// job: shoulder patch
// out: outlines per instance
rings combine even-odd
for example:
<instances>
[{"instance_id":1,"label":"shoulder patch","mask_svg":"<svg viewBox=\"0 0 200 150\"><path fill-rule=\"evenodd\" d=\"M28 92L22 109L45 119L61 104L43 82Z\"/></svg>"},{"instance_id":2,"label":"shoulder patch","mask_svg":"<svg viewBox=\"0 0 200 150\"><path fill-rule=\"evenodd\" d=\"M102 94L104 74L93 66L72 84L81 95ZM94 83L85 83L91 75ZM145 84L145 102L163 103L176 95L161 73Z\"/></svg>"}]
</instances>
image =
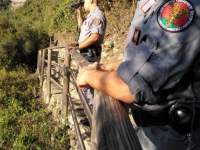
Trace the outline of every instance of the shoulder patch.
<instances>
[{"instance_id":1,"label":"shoulder patch","mask_svg":"<svg viewBox=\"0 0 200 150\"><path fill-rule=\"evenodd\" d=\"M167 2L159 9L157 17L158 23L163 29L169 32L179 32L187 28L192 22L194 18L195 13L194 8L192 4L185 0L171 0Z\"/></svg>"},{"instance_id":2,"label":"shoulder patch","mask_svg":"<svg viewBox=\"0 0 200 150\"><path fill-rule=\"evenodd\" d=\"M93 24L97 26L98 25L101 23L100 19L96 18L93 20Z\"/></svg>"}]
</instances>

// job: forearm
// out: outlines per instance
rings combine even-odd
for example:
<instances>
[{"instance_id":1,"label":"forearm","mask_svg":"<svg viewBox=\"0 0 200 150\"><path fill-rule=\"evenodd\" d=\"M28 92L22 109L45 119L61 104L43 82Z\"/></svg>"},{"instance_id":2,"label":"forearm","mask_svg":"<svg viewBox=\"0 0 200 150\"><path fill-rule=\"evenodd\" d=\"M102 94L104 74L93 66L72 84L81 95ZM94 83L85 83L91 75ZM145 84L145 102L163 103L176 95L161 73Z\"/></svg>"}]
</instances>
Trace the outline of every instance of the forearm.
<instances>
[{"instance_id":1,"label":"forearm","mask_svg":"<svg viewBox=\"0 0 200 150\"><path fill-rule=\"evenodd\" d=\"M97 42L101 35L97 34L92 34L91 36L81 43L79 43L78 49L76 45L77 44L68 44L68 50L75 50L79 49L80 51L84 48L86 48L90 46L96 42Z\"/></svg>"},{"instance_id":2,"label":"forearm","mask_svg":"<svg viewBox=\"0 0 200 150\"><path fill-rule=\"evenodd\" d=\"M107 94L115 98L116 99L120 100L126 103L133 103L134 101L134 100L130 92L128 87L121 79L115 71L111 72L104 72L96 70L88 70L90 71L86 71L85 78L86 82L95 89L102 92Z\"/></svg>"},{"instance_id":3,"label":"forearm","mask_svg":"<svg viewBox=\"0 0 200 150\"><path fill-rule=\"evenodd\" d=\"M84 19L82 13L80 9L81 9L81 8L77 10L77 16L78 26L80 29L83 22Z\"/></svg>"},{"instance_id":4,"label":"forearm","mask_svg":"<svg viewBox=\"0 0 200 150\"><path fill-rule=\"evenodd\" d=\"M79 49L81 50L82 49L90 46L98 41L101 35L97 34L91 34L86 40L81 43L79 43Z\"/></svg>"}]
</instances>

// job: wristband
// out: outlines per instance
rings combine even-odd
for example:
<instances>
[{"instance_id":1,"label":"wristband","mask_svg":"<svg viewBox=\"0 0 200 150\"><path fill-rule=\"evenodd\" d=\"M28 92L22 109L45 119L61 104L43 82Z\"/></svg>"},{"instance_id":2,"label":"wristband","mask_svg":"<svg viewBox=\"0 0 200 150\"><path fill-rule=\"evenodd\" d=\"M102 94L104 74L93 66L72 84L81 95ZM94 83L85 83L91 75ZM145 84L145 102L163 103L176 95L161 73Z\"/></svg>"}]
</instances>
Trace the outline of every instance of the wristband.
<instances>
[{"instance_id":1,"label":"wristband","mask_svg":"<svg viewBox=\"0 0 200 150\"><path fill-rule=\"evenodd\" d=\"M76 44L76 50L79 50L79 44Z\"/></svg>"}]
</instances>

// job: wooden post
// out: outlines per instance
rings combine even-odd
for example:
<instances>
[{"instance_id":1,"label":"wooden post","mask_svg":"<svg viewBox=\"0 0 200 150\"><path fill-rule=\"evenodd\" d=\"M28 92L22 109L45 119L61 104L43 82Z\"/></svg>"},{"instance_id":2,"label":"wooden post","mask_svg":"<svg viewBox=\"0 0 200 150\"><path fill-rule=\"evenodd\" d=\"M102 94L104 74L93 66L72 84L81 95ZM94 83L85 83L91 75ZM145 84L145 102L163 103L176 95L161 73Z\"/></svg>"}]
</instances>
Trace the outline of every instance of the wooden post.
<instances>
[{"instance_id":1,"label":"wooden post","mask_svg":"<svg viewBox=\"0 0 200 150\"><path fill-rule=\"evenodd\" d=\"M131 122L127 112L121 102L107 95L106 94L95 90L94 100L93 113L92 123L91 144L91 150L142 150L142 148L139 141ZM82 65L82 67L87 66L89 63L78 53L70 49L70 53L75 60L77 60L77 63Z\"/></svg>"},{"instance_id":2,"label":"wooden post","mask_svg":"<svg viewBox=\"0 0 200 150\"><path fill-rule=\"evenodd\" d=\"M68 51L69 50L65 50L65 56L64 65L65 67L63 69L63 84L62 99L62 116L61 114L62 118L61 116L62 120L62 125L66 124L65 123L66 118L68 113L68 107L69 103L68 105L69 100L68 97L69 89L70 77L69 70L70 66L71 58Z\"/></svg>"},{"instance_id":3,"label":"wooden post","mask_svg":"<svg viewBox=\"0 0 200 150\"><path fill-rule=\"evenodd\" d=\"M44 86L43 85L44 75L44 71L45 59L45 55L46 51L44 50L42 50L41 54L42 52L42 65L41 63L42 67L41 65L40 78L40 87Z\"/></svg>"},{"instance_id":4,"label":"wooden post","mask_svg":"<svg viewBox=\"0 0 200 150\"><path fill-rule=\"evenodd\" d=\"M37 68L36 72L40 77L40 72L41 68L40 70L41 64L41 50L38 51L37 64Z\"/></svg>"},{"instance_id":5,"label":"wooden post","mask_svg":"<svg viewBox=\"0 0 200 150\"><path fill-rule=\"evenodd\" d=\"M51 95L51 68L52 54L52 49L49 48L48 51L48 59L47 74L47 96L46 103L49 104Z\"/></svg>"}]
</instances>

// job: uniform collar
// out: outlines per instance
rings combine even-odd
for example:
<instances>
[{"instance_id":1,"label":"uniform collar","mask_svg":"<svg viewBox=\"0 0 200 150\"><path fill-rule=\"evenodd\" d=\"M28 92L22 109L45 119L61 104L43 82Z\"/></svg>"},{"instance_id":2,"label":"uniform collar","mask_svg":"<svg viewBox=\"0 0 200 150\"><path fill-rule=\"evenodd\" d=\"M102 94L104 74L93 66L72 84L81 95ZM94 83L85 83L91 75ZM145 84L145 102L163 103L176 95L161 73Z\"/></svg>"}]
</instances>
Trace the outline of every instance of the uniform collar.
<instances>
[{"instance_id":1,"label":"uniform collar","mask_svg":"<svg viewBox=\"0 0 200 150\"><path fill-rule=\"evenodd\" d=\"M98 6L88 14L88 17L95 13L96 11L100 10L99 6Z\"/></svg>"}]
</instances>

